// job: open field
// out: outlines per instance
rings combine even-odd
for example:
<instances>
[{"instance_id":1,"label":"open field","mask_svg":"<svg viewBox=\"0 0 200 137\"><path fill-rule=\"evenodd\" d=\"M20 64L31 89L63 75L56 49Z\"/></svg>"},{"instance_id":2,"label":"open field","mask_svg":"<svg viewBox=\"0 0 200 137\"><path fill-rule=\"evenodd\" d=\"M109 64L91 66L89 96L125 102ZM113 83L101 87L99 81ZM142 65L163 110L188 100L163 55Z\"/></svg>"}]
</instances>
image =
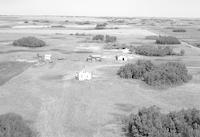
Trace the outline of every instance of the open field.
<instances>
[{"instance_id":1,"label":"open field","mask_svg":"<svg viewBox=\"0 0 200 137\"><path fill-rule=\"evenodd\" d=\"M121 137L122 135L120 124L121 118L128 115L132 112L135 112L142 107L146 107L154 105L160 107L162 112L167 112L184 108L190 108L194 107L200 110L200 49L191 45L190 41L185 40L189 38L198 41L200 32L189 29L192 26L198 27L198 20L196 25L190 25L187 30L186 34L178 33L173 32L164 28L170 25L166 25L161 29L158 22L154 27L147 24L143 24L144 20L127 18L124 23L118 23L109 18L79 17L54 17L48 16L44 17L40 16L36 17L16 16L0 16L0 26L10 26L0 28L0 108L0 115L9 112L14 112L20 114L26 119L37 129L39 136L44 137ZM146 40L145 37L151 35L164 34L176 36L182 40L180 45L170 45L178 53L181 49L185 49L185 56L176 56L154 57L141 56L133 54L126 54L129 58L128 62L133 63L140 59L148 59L157 63L161 63L171 61L178 61L183 62L188 67L189 73L193 75L193 79L189 82L180 86L161 90L153 88L138 80L121 79L116 74L120 66L126 64L126 62L119 62L114 59L116 55L123 54L121 50L104 50L105 43L97 42L87 42L93 35L100 34L116 36L118 43L124 43L128 45L140 46L144 44L149 45L155 44L154 40ZM27 36L34 36L43 40L47 43L47 46L39 48L16 47L12 45L12 41ZM84 68L93 73L93 78L89 81L79 81L75 79L75 74ZM53 63L37 64L37 53L42 54L52 54L54 59ZM105 22L112 26L118 27L120 29L112 29L94 30L95 24ZM103 59L102 62L86 62L86 58L91 54L101 55ZM52 25L65 25L65 28L51 28ZM79 24L84 21L89 21L91 24L83 25ZM84 34L86 35L75 35L76 33ZM23 22L28 20L28 24ZM38 20L44 22L33 21Z\"/></svg>"}]
</instances>

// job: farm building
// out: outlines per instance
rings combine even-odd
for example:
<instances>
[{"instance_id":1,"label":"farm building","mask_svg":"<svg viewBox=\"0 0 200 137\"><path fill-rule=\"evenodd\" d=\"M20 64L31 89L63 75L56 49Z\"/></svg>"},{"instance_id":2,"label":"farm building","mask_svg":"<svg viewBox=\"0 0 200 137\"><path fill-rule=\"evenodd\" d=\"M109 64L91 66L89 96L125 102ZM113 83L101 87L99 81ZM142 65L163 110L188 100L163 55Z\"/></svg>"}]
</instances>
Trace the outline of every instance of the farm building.
<instances>
[{"instance_id":1,"label":"farm building","mask_svg":"<svg viewBox=\"0 0 200 137\"><path fill-rule=\"evenodd\" d=\"M52 62L52 55L50 54L45 54L44 56L44 60L47 61Z\"/></svg>"},{"instance_id":2,"label":"farm building","mask_svg":"<svg viewBox=\"0 0 200 137\"><path fill-rule=\"evenodd\" d=\"M52 59L52 55L50 54L41 55L38 53L37 52L37 57L36 57L39 61L52 63L53 62Z\"/></svg>"},{"instance_id":3,"label":"farm building","mask_svg":"<svg viewBox=\"0 0 200 137\"><path fill-rule=\"evenodd\" d=\"M92 74L91 73L86 71L87 70L83 70L79 72L76 74L76 79L80 81L89 80L93 79L92 78Z\"/></svg>"},{"instance_id":4,"label":"farm building","mask_svg":"<svg viewBox=\"0 0 200 137\"><path fill-rule=\"evenodd\" d=\"M127 48L126 48L121 51L125 54L131 53L129 52L131 51Z\"/></svg>"},{"instance_id":5,"label":"farm building","mask_svg":"<svg viewBox=\"0 0 200 137\"><path fill-rule=\"evenodd\" d=\"M116 60L119 61L128 61L128 58L124 55L118 55L120 56L116 56Z\"/></svg>"},{"instance_id":6,"label":"farm building","mask_svg":"<svg viewBox=\"0 0 200 137\"><path fill-rule=\"evenodd\" d=\"M94 61L98 61L101 62L102 60L102 59L101 55L89 55L86 60L87 61L92 61L90 62Z\"/></svg>"}]
</instances>

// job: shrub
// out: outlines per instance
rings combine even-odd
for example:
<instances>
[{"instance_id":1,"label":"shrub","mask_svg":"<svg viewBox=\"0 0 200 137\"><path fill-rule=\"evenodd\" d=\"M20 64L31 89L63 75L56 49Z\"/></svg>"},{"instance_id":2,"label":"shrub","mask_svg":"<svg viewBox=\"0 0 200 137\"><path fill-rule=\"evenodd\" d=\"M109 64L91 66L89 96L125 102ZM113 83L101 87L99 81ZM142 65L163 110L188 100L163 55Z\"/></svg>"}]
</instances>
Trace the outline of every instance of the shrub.
<instances>
[{"instance_id":1,"label":"shrub","mask_svg":"<svg viewBox=\"0 0 200 137\"><path fill-rule=\"evenodd\" d=\"M55 25L51 26L51 28L65 28L65 26L61 25Z\"/></svg>"},{"instance_id":2,"label":"shrub","mask_svg":"<svg viewBox=\"0 0 200 137\"><path fill-rule=\"evenodd\" d=\"M200 43L196 43L195 46L200 48Z\"/></svg>"},{"instance_id":3,"label":"shrub","mask_svg":"<svg viewBox=\"0 0 200 137\"><path fill-rule=\"evenodd\" d=\"M150 35L152 36L146 36L145 39L150 40L157 40L159 37L155 35Z\"/></svg>"},{"instance_id":4,"label":"shrub","mask_svg":"<svg viewBox=\"0 0 200 137\"><path fill-rule=\"evenodd\" d=\"M96 29L105 29L107 25L107 23L100 23L102 24L97 24L95 28Z\"/></svg>"},{"instance_id":5,"label":"shrub","mask_svg":"<svg viewBox=\"0 0 200 137\"><path fill-rule=\"evenodd\" d=\"M191 77L188 73L186 66L184 64L175 62L169 62L165 64L163 64L161 65L156 67L156 68L149 72L144 74L144 81L148 84L154 86L170 86L177 85L188 82L191 78Z\"/></svg>"},{"instance_id":6,"label":"shrub","mask_svg":"<svg viewBox=\"0 0 200 137\"><path fill-rule=\"evenodd\" d=\"M182 84L188 82L190 79L191 81L191 76L189 75L186 67L184 64L176 62L170 62L163 64L159 65L155 65L150 61L140 60L135 64L127 64L124 66L120 67L119 71L116 73L122 78L131 79L129 78L136 79L140 79L144 81L147 84L151 86L158 87L167 87Z\"/></svg>"},{"instance_id":7,"label":"shrub","mask_svg":"<svg viewBox=\"0 0 200 137\"><path fill-rule=\"evenodd\" d=\"M164 56L171 55L175 55L175 52L174 54L173 49L168 46L152 46L154 45L150 46L146 46L145 45L141 46L134 47L134 49L133 49L136 54L148 56Z\"/></svg>"},{"instance_id":8,"label":"shrub","mask_svg":"<svg viewBox=\"0 0 200 137\"><path fill-rule=\"evenodd\" d=\"M105 38L105 42L108 43L112 43L117 41L117 37L116 36L112 36L106 35Z\"/></svg>"},{"instance_id":9,"label":"shrub","mask_svg":"<svg viewBox=\"0 0 200 137\"><path fill-rule=\"evenodd\" d=\"M181 28L177 28L179 29L173 29L173 32L186 32L186 30Z\"/></svg>"},{"instance_id":10,"label":"shrub","mask_svg":"<svg viewBox=\"0 0 200 137\"><path fill-rule=\"evenodd\" d=\"M180 44L180 42L176 37L168 36L159 36L157 40L156 41L157 44Z\"/></svg>"},{"instance_id":11,"label":"shrub","mask_svg":"<svg viewBox=\"0 0 200 137\"><path fill-rule=\"evenodd\" d=\"M12 113L10 113L6 114L0 115L0 137L31 137L35 136L34 132L32 131L23 119L22 117L16 114Z\"/></svg>"},{"instance_id":12,"label":"shrub","mask_svg":"<svg viewBox=\"0 0 200 137\"><path fill-rule=\"evenodd\" d=\"M33 37L24 37L20 39L14 41L13 44L15 46L30 47L34 47L32 48L37 47L41 47L46 46L46 43L43 41L37 38Z\"/></svg>"},{"instance_id":13,"label":"shrub","mask_svg":"<svg viewBox=\"0 0 200 137\"><path fill-rule=\"evenodd\" d=\"M92 40L104 41L104 35L96 35L94 36L93 36Z\"/></svg>"},{"instance_id":14,"label":"shrub","mask_svg":"<svg viewBox=\"0 0 200 137\"><path fill-rule=\"evenodd\" d=\"M131 114L124 122L124 124L123 129L127 137L199 137L200 135L200 111L196 109L181 110L181 111L176 112L172 112L165 114L161 113L158 107L152 106L154 107L144 108L140 110L139 110L137 114Z\"/></svg>"},{"instance_id":15,"label":"shrub","mask_svg":"<svg viewBox=\"0 0 200 137\"><path fill-rule=\"evenodd\" d=\"M180 56L184 56L185 54L185 50L183 48L180 52Z\"/></svg>"},{"instance_id":16,"label":"shrub","mask_svg":"<svg viewBox=\"0 0 200 137\"><path fill-rule=\"evenodd\" d=\"M129 45L122 43L123 44L119 43L107 43L104 48L107 49L124 49L128 48L130 49L133 48Z\"/></svg>"},{"instance_id":17,"label":"shrub","mask_svg":"<svg viewBox=\"0 0 200 137\"><path fill-rule=\"evenodd\" d=\"M121 78L129 79L133 78L131 79L142 79L144 74L147 72L151 71L154 67L154 65L150 62L152 61L144 60L139 60L135 63L137 64L127 64L124 66L120 67L120 68L117 73Z\"/></svg>"}]
</instances>

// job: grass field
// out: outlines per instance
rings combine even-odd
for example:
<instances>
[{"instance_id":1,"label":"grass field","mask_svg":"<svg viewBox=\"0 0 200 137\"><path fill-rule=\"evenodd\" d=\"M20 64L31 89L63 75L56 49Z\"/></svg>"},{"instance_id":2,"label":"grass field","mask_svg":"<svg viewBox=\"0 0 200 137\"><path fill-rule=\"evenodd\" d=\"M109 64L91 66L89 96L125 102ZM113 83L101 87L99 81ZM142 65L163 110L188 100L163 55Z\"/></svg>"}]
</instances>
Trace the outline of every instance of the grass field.
<instances>
[{"instance_id":1,"label":"grass field","mask_svg":"<svg viewBox=\"0 0 200 137\"><path fill-rule=\"evenodd\" d=\"M0 46L1 48L0 55L0 114L15 112L21 114L25 119L29 120L36 129L41 137L80 137L117 137L122 136L120 125L120 119L132 112L136 112L140 108L155 105L161 108L161 111L166 112L194 107L200 109L200 62L200 49L188 44L186 40L189 36L192 39L198 39L197 35L199 32L194 33L188 29L184 34L179 33L175 34L170 30L165 30L165 33L175 36L183 40L181 45L171 45L178 53L182 48L186 52L185 56L147 57L132 55L127 55L132 57L127 61L133 63L138 59L149 59L157 63L161 63L171 61L179 61L185 63L189 71L189 73L193 75L193 79L188 83L183 85L163 90L155 89L138 80L128 80L119 78L116 74L119 67L125 64L124 62L119 62L115 60L115 55L122 54L122 50L104 50L105 43L87 43L85 41L95 34L106 34L118 37L116 42L139 46L145 44L155 44L154 40L146 40L145 37L151 35L158 35L164 31L160 29L159 25L154 27L129 24L123 24L129 27L123 27L119 25L119 29L101 30L92 30L92 25L98 22L108 22L110 19L102 18L72 18L68 17L62 18L49 17L44 19L51 21L47 25L63 22L68 19L70 22L67 28L44 28L40 29L36 28L0 28ZM11 45L12 41L25 36L35 36L47 42L48 46L34 49L22 47L15 47ZM52 63L46 63L38 65L33 63L21 62L17 62L18 59L35 60L37 53L43 54L50 53L56 60ZM24 20L43 19L42 17L24 17L0 17L0 19L5 21L7 25L14 26L18 25L18 22L23 22ZM93 79L89 81L78 81L74 78L76 73L84 68L93 73ZM97 54L103 57L103 62L86 62L86 58L92 54ZM89 29L74 24L75 21L81 21L89 20L93 22ZM72 33L84 33L89 35L84 36L68 35ZM117 22L109 24L117 26ZM61 61L57 58L63 58ZM134 21L130 19L129 22Z\"/></svg>"}]
</instances>

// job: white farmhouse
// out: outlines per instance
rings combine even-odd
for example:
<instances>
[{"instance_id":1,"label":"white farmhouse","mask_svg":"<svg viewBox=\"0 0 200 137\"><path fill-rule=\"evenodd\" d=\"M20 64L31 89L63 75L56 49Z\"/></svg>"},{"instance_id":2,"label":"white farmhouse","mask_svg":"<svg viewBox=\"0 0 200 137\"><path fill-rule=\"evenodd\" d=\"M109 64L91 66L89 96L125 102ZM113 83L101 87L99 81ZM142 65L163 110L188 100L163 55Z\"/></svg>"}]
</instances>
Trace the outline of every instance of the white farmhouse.
<instances>
[{"instance_id":1,"label":"white farmhouse","mask_svg":"<svg viewBox=\"0 0 200 137\"><path fill-rule=\"evenodd\" d=\"M44 61L47 61L52 62L52 55L50 54L45 54L44 57Z\"/></svg>"},{"instance_id":2,"label":"white farmhouse","mask_svg":"<svg viewBox=\"0 0 200 137\"><path fill-rule=\"evenodd\" d=\"M80 81L89 80L93 79L92 78L92 74L91 73L86 71L87 70L83 70L79 72L76 74L76 79Z\"/></svg>"},{"instance_id":3,"label":"white farmhouse","mask_svg":"<svg viewBox=\"0 0 200 137\"><path fill-rule=\"evenodd\" d=\"M126 48L121 51L125 54L131 53L129 52L131 51L127 48Z\"/></svg>"},{"instance_id":4,"label":"white farmhouse","mask_svg":"<svg viewBox=\"0 0 200 137\"><path fill-rule=\"evenodd\" d=\"M116 60L119 61L124 61L124 62L128 61L128 58L124 55L118 55L120 56L116 56Z\"/></svg>"}]
</instances>

